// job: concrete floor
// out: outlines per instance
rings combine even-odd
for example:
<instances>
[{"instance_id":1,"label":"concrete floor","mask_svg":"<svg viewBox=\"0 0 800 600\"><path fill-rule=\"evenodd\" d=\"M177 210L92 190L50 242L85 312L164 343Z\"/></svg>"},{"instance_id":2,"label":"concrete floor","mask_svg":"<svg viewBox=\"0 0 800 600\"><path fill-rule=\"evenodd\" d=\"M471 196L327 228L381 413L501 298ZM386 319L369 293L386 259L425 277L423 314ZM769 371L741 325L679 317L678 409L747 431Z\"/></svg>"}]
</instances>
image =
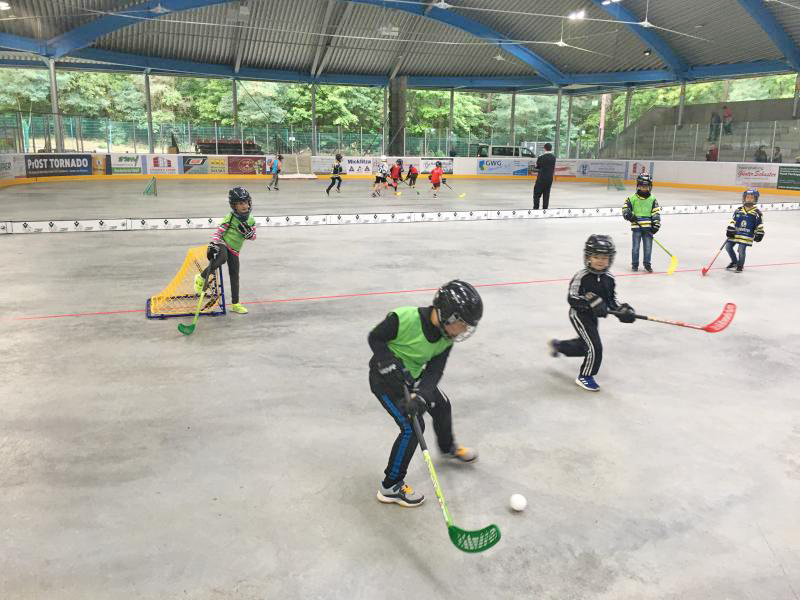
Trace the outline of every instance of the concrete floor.
<instances>
[{"instance_id":1,"label":"concrete floor","mask_svg":"<svg viewBox=\"0 0 800 600\"><path fill-rule=\"evenodd\" d=\"M419 180L419 193L402 186L402 195L397 197L392 193L379 198L371 198L371 183L366 180L345 180L340 195L325 196L328 180L284 180L279 192L267 192L264 181L251 180L163 180L158 182L158 197L142 196L147 181L112 181L88 184L83 182L43 183L0 189L0 221L95 219L166 217L194 217L218 214L227 209L227 190L240 184L250 191L254 199L254 215L314 214L481 209L527 209L532 207L532 181L454 179L450 182L455 191L443 188L439 198L433 200L427 181ZM632 190L608 190L606 185L558 181L553 187L550 208L573 207L621 206ZM742 199L738 193L662 188L656 184L654 192L661 205L698 204L732 204ZM798 197L778 195L762 189L761 202L795 202ZM466 198L457 198L463 192Z\"/></svg>"},{"instance_id":2,"label":"concrete floor","mask_svg":"<svg viewBox=\"0 0 800 600\"><path fill-rule=\"evenodd\" d=\"M626 223L614 218L462 222L268 229L242 254L242 296L251 314L202 319L193 337L179 335L175 320L147 321L139 310L176 272L187 247L208 241L209 231L153 231L0 236L4 260L3 312L0 318L0 370L3 376L0 427L0 599L218 599L345 598L792 600L800 594L800 422L796 389L800 347L795 301L800 294L799 211L768 213L765 241L752 248L744 275L715 270L705 279L696 271L718 248L729 216L718 214L666 217L659 239L679 256L682 270L671 276L631 274L627 268L630 243ZM450 545L422 458L415 456L407 480L429 497L417 510L381 505L374 498L396 427L368 390L366 334L394 306L429 303L432 292L380 293L434 287L456 276L479 284L523 283L480 287L487 310L476 335L454 349L442 386L453 401L456 436L482 453L475 465L450 465L433 456L456 523L469 530L497 522L504 539L483 555L465 555ZM575 387L578 359L548 357L544 343L551 337L572 337L565 298L568 279L581 265L581 244L591 232L609 232L617 241L618 296L641 312L700 323L715 319L726 300L738 303L738 313L729 329L717 335L647 322L624 325L611 318L600 325L606 352L596 395ZM2 218L35 200L42 217L106 217L96 209L123 197L115 187L62 185L5 189ZM223 185L203 183L201 190L188 188L181 205L195 214L224 208ZM594 202L623 194L567 186L571 196L558 202ZM173 201L161 189L157 200L132 196L119 206L120 214ZM327 204L303 195L304 183L283 195L314 210ZM527 198L519 184L497 184L498 198ZM515 515L506 506L511 493L524 493L530 505ZM372 292L376 295L282 302L275 300ZM656 267L666 268L665 254L654 248Z\"/></svg>"}]
</instances>

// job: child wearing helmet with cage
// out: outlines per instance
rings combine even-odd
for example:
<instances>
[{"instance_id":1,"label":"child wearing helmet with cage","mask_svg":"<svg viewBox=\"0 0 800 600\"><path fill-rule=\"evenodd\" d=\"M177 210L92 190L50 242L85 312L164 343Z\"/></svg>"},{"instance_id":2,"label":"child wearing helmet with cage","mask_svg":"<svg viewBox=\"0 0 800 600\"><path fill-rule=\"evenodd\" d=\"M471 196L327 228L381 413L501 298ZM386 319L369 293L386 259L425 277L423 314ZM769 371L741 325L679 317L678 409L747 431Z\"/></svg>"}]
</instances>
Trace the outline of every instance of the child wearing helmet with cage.
<instances>
[{"instance_id":1,"label":"child wearing helmet with cage","mask_svg":"<svg viewBox=\"0 0 800 600\"><path fill-rule=\"evenodd\" d=\"M239 303L239 254L245 240L256 240L255 219L251 216L252 200L248 191L241 187L235 187L229 191L229 204L232 212L226 215L213 235L208 247L207 254L209 265L201 274L196 274L194 282L195 290L199 295L206 286L208 275L227 262L230 283L232 303L229 310L243 315L248 312L247 308Z\"/></svg>"},{"instance_id":2,"label":"child wearing helmet with cage","mask_svg":"<svg viewBox=\"0 0 800 600\"><path fill-rule=\"evenodd\" d=\"M653 272L651 261L653 237L661 227L660 213L661 209L652 193L653 181L651 176L647 173L641 173L637 178L637 191L626 200L623 209L623 218L631 222L632 238L632 270L638 272L640 245L643 246L644 253L643 262L645 270L649 273Z\"/></svg>"},{"instance_id":3,"label":"child wearing helmet with cage","mask_svg":"<svg viewBox=\"0 0 800 600\"><path fill-rule=\"evenodd\" d=\"M438 386L454 342L461 342L473 334L483 314L482 300L476 289L468 283L460 280L452 280L437 290L432 305L422 307L408 306L395 309L369 333L368 342L373 353L369 366L370 388L400 429L392 447L384 477L377 494L378 500L384 503L395 503L408 507L419 506L424 500L424 496L405 483L405 475L418 443L411 421L419 413L422 432L424 428L423 412L430 412L439 448L444 455L454 460L467 463L477 460L477 451L456 444L452 429L451 402ZM405 390L411 391L407 397Z\"/></svg>"},{"instance_id":4,"label":"child wearing helmet with cage","mask_svg":"<svg viewBox=\"0 0 800 600\"><path fill-rule=\"evenodd\" d=\"M761 242L765 234L762 213L756 206L761 193L756 189L747 189L743 194L743 205L736 209L726 231L727 240L726 249L731 261L726 269L733 270L737 273L742 273L745 262L747 249L754 242ZM738 258L734 251L734 247L738 244Z\"/></svg>"},{"instance_id":5,"label":"child wearing helmet with cage","mask_svg":"<svg viewBox=\"0 0 800 600\"><path fill-rule=\"evenodd\" d=\"M616 253L614 243L609 235L593 234L587 240L584 246L584 267L573 276L569 286L568 297L570 321L578 334L577 338L566 340L550 339L549 346L551 356L555 357L561 354L572 357L584 357L579 374L575 381L578 386L589 391L599 391L600 387L594 379L600 368L602 360L602 343L599 335L598 320L607 316L609 310L613 310L620 321L624 323L633 323L635 319L635 310L627 303L619 304L616 297L614 276L609 272Z\"/></svg>"},{"instance_id":6,"label":"child wearing helmet with cage","mask_svg":"<svg viewBox=\"0 0 800 600\"><path fill-rule=\"evenodd\" d=\"M382 187L387 187L387 180L390 170L388 165L386 156L382 155L380 158L380 163L377 168L376 172L372 195L373 198L379 196Z\"/></svg>"}]
</instances>

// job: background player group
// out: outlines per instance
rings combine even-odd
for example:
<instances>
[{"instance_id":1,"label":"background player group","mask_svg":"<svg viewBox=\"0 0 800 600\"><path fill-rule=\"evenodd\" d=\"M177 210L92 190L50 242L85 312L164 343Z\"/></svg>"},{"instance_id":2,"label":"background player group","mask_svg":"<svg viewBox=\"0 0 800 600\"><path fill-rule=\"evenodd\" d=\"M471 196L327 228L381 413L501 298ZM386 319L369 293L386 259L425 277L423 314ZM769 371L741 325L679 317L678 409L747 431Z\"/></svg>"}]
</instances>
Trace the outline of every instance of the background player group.
<instances>
[{"instance_id":1,"label":"background player group","mask_svg":"<svg viewBox=\"0 0 800 600\"><path fill-rule=\"evenodd\" d=\"M375 176L372 193L372 197L380 196L383 190L393 188L394 194L398 196L402 193L399 189L399 184L403 182L416 191L416 183L420 172L414 164L409 164L407 172L404 167L403 159L399 158L389 167L387 156L383 155L375 171ZM330 183L326 189L326 194L330 195L331 191L335 186L337 193L341 193L342 176L345 172L342 163L343 158L341 154L336 154L334 163L331 168ZM437 198L442 183L446 184L441 161L436 161L435 166L427 177L431 182L433 197Z\"/></svg>"}]
</instances>

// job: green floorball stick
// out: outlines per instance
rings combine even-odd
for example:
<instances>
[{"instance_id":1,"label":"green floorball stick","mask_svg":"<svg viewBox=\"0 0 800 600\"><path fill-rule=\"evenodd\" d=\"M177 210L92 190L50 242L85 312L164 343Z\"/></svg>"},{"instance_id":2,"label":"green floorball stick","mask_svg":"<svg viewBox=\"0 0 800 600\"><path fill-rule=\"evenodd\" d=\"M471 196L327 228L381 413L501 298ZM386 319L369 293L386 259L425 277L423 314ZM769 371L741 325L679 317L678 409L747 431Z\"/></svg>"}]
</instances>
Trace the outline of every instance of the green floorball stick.
<instances>
[{"instance_id":1,"label":"green floorball stick","mask_svg":"<svg viewBox=\"0 0 800 600\"><path fill-rule=\"evenodd\" d=\"M194 317L190 325L178 324L178 329L182 334L187 335L192 334L195 329L206 293L206 288L204 288L200 296L194 316Z\"/></svg>"},{"instance_id":2,"label":"green floorball stick","mask_svg":"<svg viewBox=\"0 0 800 600\"><path fill-rule=\"evenodd\" d=\"M484 551L492 547L500 540L501 536L499 528L493 524L476 531L469 531L459 528L454 524L441 489L435 469L424 439L419 421L419 415L413 415L411 419L414 430L428 468L437 498L441 507L448 529L449 536L453 544L459 549L468 553L476 553ZM408 388L404 389L406 400L410 402Z\"/></svg>"}]
</instances>

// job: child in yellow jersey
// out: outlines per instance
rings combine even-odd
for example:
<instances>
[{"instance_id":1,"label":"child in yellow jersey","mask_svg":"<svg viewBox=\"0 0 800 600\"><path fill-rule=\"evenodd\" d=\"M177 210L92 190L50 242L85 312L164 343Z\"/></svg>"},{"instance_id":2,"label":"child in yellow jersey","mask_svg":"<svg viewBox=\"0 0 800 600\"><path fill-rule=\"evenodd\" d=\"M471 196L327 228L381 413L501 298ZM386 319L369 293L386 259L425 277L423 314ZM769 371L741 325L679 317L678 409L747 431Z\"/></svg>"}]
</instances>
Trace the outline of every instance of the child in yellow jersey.
<instances>
[{"instance_id":1,"label":"child in yellow jersey","mask_svg":"<svg viewBox=\"0 0 800 600\"><path fill-rule=\"evenodd\" d=\"M461 280L452 280L437 291L431 307L402 307L394 310L369 333L368 342L373 352L370 362L369 380L371 389L401 430L392 447L384 479L377 494L378 500L385 503L395 503L408 507L419 506L425 498L404 482L407 469L418 443L411 420L419 414L421 427L424 432L424 421L420 416L426 411L430 413L440 450L446 456L464 462L471 462L477 459L477 452L456 444L453 436L450 400L438 387L453 343L461 341L472 335L483 313L483 305L480 296L473 286ZM404 389L412 391L407 401Z\"/></svg>"}]
</instances>

